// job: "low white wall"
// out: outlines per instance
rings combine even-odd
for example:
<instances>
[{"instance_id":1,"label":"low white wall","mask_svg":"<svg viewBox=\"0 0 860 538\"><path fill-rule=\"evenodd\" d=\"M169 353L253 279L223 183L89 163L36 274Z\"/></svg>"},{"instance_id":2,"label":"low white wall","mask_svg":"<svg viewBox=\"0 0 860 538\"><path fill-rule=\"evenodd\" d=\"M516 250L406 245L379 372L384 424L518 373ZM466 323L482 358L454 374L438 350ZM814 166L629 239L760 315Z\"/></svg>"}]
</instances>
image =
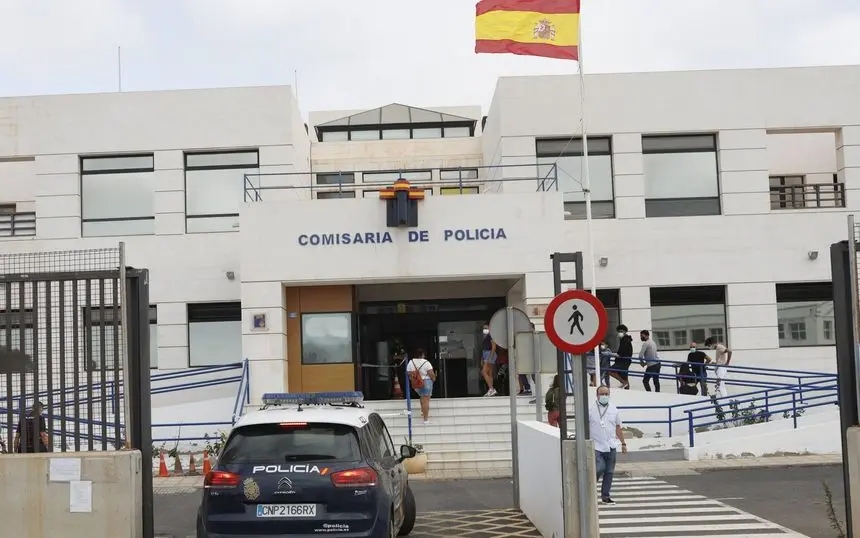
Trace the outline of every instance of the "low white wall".
<instances>
[{"instance_id":1,"label":"low white wall","mask_svg":"<svg viewBox=\"0 0 860 538\"><path fill-rule=\"evenodd\" d=\"M540 422L519 420L518 427L519 496L522 511L541 533L544 537L562 537L564 526L562 496L561 455L559 429Z\"/></svg>"},{"instance_id":2,"label":"low white wall","mask_svg":"<svg viewBox=\"0 0 860 538\"><path fill-rule=\"evenodd\" d=\"M799 417L798 428L794 429L791 419L696 434L694 447L685 449L685 454L688 460L761 456L784 452L790 453L841 454L841 442L839 410L835 408L809 416Z\"/></svg>"},{"instance_id":3,"label":"low white wall","mask_svg":"<svg viewBox=\"0 0 860 538\"><path fill-rule=\"evenodd\" d=\"M152 436L154 440L174 438L180 436L184 438L201 437L207 434L215 440L219 431L229 431L236 397L224 397L220 398L175 404L152 408L152 425L163 424L177 424L177 426L163 427L153 427ZM180 441L179 450L187 450L195 448L202 448L206 442L202 440L195 441ZM154 445L159 449L164 443L166 451L176 446L176 442L153 441ZM223 422L227 424L219 426L214 425L206 426L192 426L187 424L203 422ZM192 394L196 391L192 389L188 392Z\"/></svg>"}]
</instances>

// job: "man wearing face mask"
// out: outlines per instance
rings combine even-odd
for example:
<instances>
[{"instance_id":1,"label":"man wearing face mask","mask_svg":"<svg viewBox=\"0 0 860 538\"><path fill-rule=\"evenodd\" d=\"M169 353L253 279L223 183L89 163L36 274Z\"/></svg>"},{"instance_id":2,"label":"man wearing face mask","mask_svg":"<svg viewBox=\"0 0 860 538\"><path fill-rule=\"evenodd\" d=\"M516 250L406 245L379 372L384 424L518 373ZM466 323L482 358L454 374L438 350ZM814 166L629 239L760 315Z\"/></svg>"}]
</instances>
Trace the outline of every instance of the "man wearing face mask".
<instances>
[{"instance_id":1,"label":"man wearing face mask","mask_svg":"<svg viewBox=\"0 0 860 538\"><path fill-rule=\"evenodd\" d=\"M708 396L706 364L710 363L711 359L703 352L697 348L696 342L692 342L690 346L690 351L688 355L687 361L690 365L693 374L700 385L701 393L704 396Z\"/></svg>"},{"instance_id":2,"label":"man wearing face mask","mask_svg":"<svg viewBox=\"0 0 860 538\"><path fill-rule=\"evenodd\" d=\"M589 413L590 435L595 447L595 457L597 476L597 480L601 481L601 502L605 504L615 504L610 495L617 457L617 451L620 446L623 455L627 453L627 448L622 429L623 423L619 411L609 400L610 389L604 385L597 389L597 400L590 406Z\"/></svg>"},{"instance_id":3,"label":"man wearing face mask","mask_svg":"<svg viewBox=\"0 0 860 538\"><path fill-rule=\"evenodd\" d=\"M656 344L650 337L650 333L647 329L640 331L640 339L643 343L639 353L640 364L645 368L645 374L643 378L643 384L646 391L651 391L650 383L653 379L654 389L655 392L660 392L660 375L661 365L657 357L657 348Z\"/></svg>"},{"instance_id":4,"label":"man wearing face mask","mask_svg":"<svg viewBox=\"0 0 860 538\"><path fill-rule=\"evenodd\" d=\"M633 349L632 338L628 333L627 325L619 324L616 329L618 332L619 344L615 356L615 360L613 366L614 371L610 373L611 377L617 380L622 384L622 388L629 390L629 382L628 371L632 361Z\"/></svg>"}]
</instances>

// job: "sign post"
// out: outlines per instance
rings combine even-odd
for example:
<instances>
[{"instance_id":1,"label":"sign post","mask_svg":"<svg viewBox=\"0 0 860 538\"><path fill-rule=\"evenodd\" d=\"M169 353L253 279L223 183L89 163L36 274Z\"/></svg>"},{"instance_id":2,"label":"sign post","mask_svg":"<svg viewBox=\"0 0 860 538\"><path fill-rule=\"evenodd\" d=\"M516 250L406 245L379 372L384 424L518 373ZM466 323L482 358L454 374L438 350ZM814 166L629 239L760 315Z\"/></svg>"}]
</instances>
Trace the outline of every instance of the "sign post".
<instances>
[{"instance_id":1,"label":"sign post","mask_svg":"<svg viewBox=\"0 0 860 538\"><path fill-rule=\"evenodd\" d=\"M575 442L579 536L585 537L592 534L591 522L596 521L596 515L590 512L596 511L594 493L590 488L588 442L588 406L587 408L585 353L595 348L606 334L608 327L608 317L604 305L592 294L580 289L576 289L559 293L550 303L545 314L544 323L546 334L559 351L572 355L572 367L574 394ZM560 369L559 374L565 376L560 384L567 387L567 369ZM562 458L564 458L564 445L566 441L566 426L562 431ZM565 511L565 528L568 533L569 520Z\"/></svg>"},{"instance_id":2,"label":"sign post","mask_svg":"<svg viewBox=\"0 0 860 538\"><path fill-rule=\"evenodd\" d=\"M517 375L517 360L516 335L523 333L534 334L534 327L526 313L515 307L508 306L495 312L489 323L489 327L493 340L497 346L507 350L508 362L508 375L512 452L512 467L514 508L520 509L519 472L517 388L518 384Z\"/></svg>"}]
</instances>

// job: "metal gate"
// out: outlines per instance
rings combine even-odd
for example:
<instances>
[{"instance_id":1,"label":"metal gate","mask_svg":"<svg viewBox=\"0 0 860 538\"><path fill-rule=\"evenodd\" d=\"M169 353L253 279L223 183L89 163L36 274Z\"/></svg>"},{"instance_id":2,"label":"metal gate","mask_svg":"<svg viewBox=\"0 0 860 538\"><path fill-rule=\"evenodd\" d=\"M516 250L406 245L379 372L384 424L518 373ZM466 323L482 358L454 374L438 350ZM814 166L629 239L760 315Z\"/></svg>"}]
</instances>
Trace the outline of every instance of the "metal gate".
<instances>
[{"instance_id":1,"label":"metal gate","mask_svg":"<svg viewBox=\"0 0 860 538\"><path fill-rule=\"evenodd\" d=\"M152 459L149 377L149 324L148 271L124 267L124 245L120 242L119 248L76 251L0 255L0 434L0 450L10 453L102 451L136 449L142 452L144 537L152 537Z\"/></svg>"}]
</instances>

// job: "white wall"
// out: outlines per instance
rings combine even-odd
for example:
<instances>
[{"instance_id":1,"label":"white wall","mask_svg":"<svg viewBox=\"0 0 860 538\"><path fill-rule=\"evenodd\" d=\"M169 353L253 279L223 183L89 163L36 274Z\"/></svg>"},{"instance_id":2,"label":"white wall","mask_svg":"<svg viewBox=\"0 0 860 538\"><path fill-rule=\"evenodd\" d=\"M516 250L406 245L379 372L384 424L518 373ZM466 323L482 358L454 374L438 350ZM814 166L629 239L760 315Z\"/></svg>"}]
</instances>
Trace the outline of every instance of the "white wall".
<instances>
[{"instance_id":1,"label":"white wall","mask_svg":"<svg viewBox=\"0 0 860 538\"><path fill-rule=\"evenodd\" d=\"M742 431L732 429L701 433L696 435L694 447L685 449L686 457L691 460L702 459L720 459L731 457L761 456L779 453L841 454L841 429L838 409L834 408L825 412L799 418L797 430L793 428L792 420L783 420L741 427Z\"/></svg>"},{"instance_id":2,"label":"white wall","mask_svg":"<svg viewBox=\"0 0 860 538\"><path fill-rule=\"evenodd\" d=\"M564 537L561 462L559 430L544 423L519 420L518 425L518 449L520 505L523 512L535 526L543 537Z\"/></svg>"}]
</instances>

